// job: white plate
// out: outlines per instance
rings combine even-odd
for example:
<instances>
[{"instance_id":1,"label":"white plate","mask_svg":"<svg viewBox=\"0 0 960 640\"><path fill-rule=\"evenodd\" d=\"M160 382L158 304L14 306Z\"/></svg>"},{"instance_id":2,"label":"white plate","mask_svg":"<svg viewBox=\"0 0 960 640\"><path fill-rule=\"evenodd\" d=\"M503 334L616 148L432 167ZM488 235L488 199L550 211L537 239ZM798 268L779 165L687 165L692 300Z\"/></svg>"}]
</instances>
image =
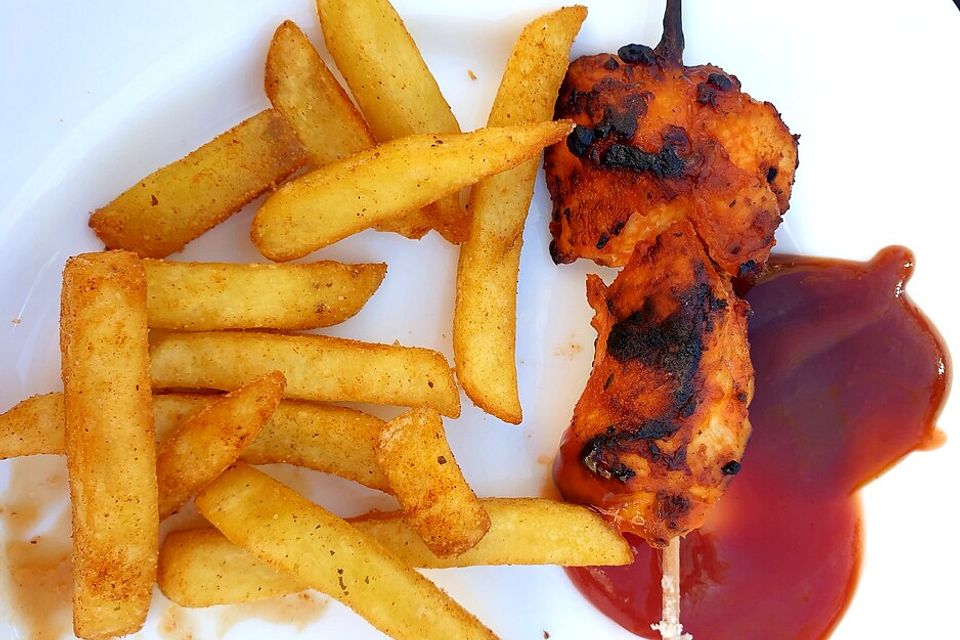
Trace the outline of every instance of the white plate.
<instances>
[{"instance_id":1,"label":"white plate","mask_svg":"<svg viewBox=\"0 0 960 640\"><path fill-rule=\"evenodd\" d=\"M0 410L31 394L60 389L57 321L60 268L68 255L101 247L87 227L87 214L134 182L267 105L262 89L262 61L274 27L291 17L321 42L311 0L117 2L4 2L0 27L0 266ZM793 131L801 133L801 165L787 222L778 235L781 250L864 259L886 244L902 243L916 250L918 267L908 291L939 326L949 344L960 345L955 256L957 153L960 143L956 70L960 65L960 14L948 0L909 3L843 2L686 2L687 63L715 62L739 77L752 96L775 103ZM519 313L520 385L526 420L521 428L506 425L465 404L464 416L449 427L450 440L470 480L482 495L539 495L549 480L549 463L588 373L593 339L583 285L588 263L555 268L547 254L548 198L541 180L525 234ZM866 491L866 559L858 593L834 638L956 637L955 606L958 547L950 540L958 522L955 488L960 452L952 441L938 452L914 455ZM523 24L556 4L547 0L487 0L477 4L395 0L465 130L483 126L511 45ZM357 318L328 331L336 335L438 348L448 355L456 250L432 234L419 243L369 231L321 252L323 258L388 261L391 270L382 288ZM478 568L429 574L506 639L633 637L593 610L575 591L558 568ZM37 585L28 591L5 584L24 556L8 536L22 534L33 504L63 485L62 461L51 457L1 465L7 558L1 570L0 637L25 638L21 607L55 621L68 610L54 605L62 575L18 576ZM159 595L141 637L332 637L383 637L335 602L327 606L286 604L279 614L306 625L272 625L254 620L229 625L263 610L178 612ZM573 54L613 51L626 42L656 43L660 34L661 2L595 1ZM260 260L248 240L249 209L189 246L180 259ZM284 475L345 515L384 505L383 499L314 474ZM960 403L953 402L940 419L941 426L954 433ZM42 538L40 545L67 544L63 528Z\"/></svg>"}]
</instances>

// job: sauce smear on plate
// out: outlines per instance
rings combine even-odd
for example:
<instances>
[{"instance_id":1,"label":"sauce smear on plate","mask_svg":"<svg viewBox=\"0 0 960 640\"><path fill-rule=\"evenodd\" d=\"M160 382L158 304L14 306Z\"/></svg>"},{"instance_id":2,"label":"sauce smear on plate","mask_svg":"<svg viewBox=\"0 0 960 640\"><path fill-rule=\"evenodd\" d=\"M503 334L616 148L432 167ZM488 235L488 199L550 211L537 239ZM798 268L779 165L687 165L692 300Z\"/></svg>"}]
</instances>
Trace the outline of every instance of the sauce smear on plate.
<instances>
[{"instance_id":1,"label":"sauce smear on plate","mask_svg":"<svg viewBox=\"0 0 960 640\"><path fill-rule=\"evenodd\" d=\"M766 275L745 293L755 313L750 322L751 353L756 373L756 394L749 411L754 430L739 474L701 529L684 538L681 547L681 608L684 627L696 637L723 640L822 639L837 623L854 592L861 558L862 524L856 491L913 450L935 448L944 438L934 425L949 386L949 359L944 343L933 326L908 298L903 288L914 266L910 251L891 246L867 263L775 256ZM653 639L650 623L659 619L661 602L659 554L638 538L631 539L637 559L631 566L568 569L575 586L600 610L634 633ZM565 466L580 461L559 459L554 473L562 474Z\"/></svg>"}]
</instances>

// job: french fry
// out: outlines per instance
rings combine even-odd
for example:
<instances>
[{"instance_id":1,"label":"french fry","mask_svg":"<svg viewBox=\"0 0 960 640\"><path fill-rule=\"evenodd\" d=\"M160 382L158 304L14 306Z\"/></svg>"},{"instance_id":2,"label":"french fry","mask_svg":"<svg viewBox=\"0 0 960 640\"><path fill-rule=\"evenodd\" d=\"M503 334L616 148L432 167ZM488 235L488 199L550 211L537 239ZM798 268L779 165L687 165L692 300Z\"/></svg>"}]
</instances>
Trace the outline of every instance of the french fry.
<instances>
[{"instance_id":1,"label":"french fry","mask_svg":"<svg viewBox=\"0 0 960 640\"><path fill-rule=\"evenodd\" d=\"M234 389L253 377L277 370L287 378L286 396L295 399L321 401L348 401L407 406L429 405L448 417L459 416L459 394L447 361L437 352L421 348L376 344L317 335L285 335L257 332L225 332L151 333L151 371L154 387L160 389Z\"/></svg>"},{"instance_id":2,"label":"french fry","mask_svg":"<svg viewBox=\"0 0 960 640\"><path fill-rule=\"evenodd\" d=\"M375 446L384 423L381 419L354 409L308 402L286 400L281 402L255 439L240 453L240 459L252 465L286 463L332 474L380 491L391 492L388 481L380 470L376 460ZM222 397L218 395L165 394L153 397L158 438L162 442L185 418Z\"/></svg>"},{"instance_id":3,"label":"french fry","mask_svg":"<svg viewBox=\"0 0 960 640\"><path fill-rule=\"evenodd\" d=\"M157 458L157 474L159 490L159 514L161 519L169 516L238 459L249 443L255 439L280 402L286 381L281 373L273 372L260 377L222 397L185 419L169 437L165 439L159 448Z\"/></svg>"},{"instance_id":4,"label":"french fry","mask_svg":"<svg viewBox=\"0 0 960 640\"><path fill-rule=\"evenodd\" d=\"M508 422L519 424L523 419L518 390L515 352L516 332L516 296L523 228L532 197L539 162L531 160L513 169L484 179L472 189L469 208L472 216L470 238L460 246L453 338L457 376L471 400L487 412ZM546 14L524 27L510 57L488 121L488 127L539 122L551 117L559 87L568 65L570 46L588 12L583 6L573 6Z\"/></svg>"},{"instance_id":5,"label":"french fry","mask_svg":"<svg viewBox=\"0 0 960 640\"><path fill-rule=\"evenodd\" d=\"M144 260L148 284L148 321L152 328L192 331L255 328L290 330L310 329L339 323L356 314L380 285L386 272L385 264L366 264L350 265L327 261L298 265L237 264L213 263L183 263L158 260Z\"/></svg>"},{"instance_id":6,"label":"french fry","mask_svg":"<svg viewBox=\"0 0 960 640\"><path fill-rule=\"evenodd\" d=\"M252 464L287 463L333 474L381 491L390 492L390 485L380 470L375 456L375 446L384 422L377 417L348 408L297 401L282 401L255 439L241 453L241 459ZM25 400L0 416L0 459L29 455L65 453L62 393L52 393ZM157 442L164 442L187 417L219 400L221 395L166 394L154 396L153 403Z\"/></svg>"},{"instance_id":7,"label":"french fry","mask_svg":"<svg viewBox=\"0 0 960 640\"><path fill-rule=\"evenodd\" d=\"M295 23L287 20L278 27L271 42L265 65L265 89L272 106L286 118L309 153L312 167L319 167L374 146L376 142L365 121L311 43Z\"/></svg>"},{"instance_id":8,"label":"french fry","mask_svg":"<svg viewBox=\"0 0 960 640\"><path fill-rule=\"evenodd\" d=\"M431 569L491 565L621 566L633 562L632 550L626 540L598 515L585 507L539 498L492 498L481 500L491 519L492 525L486 536L472 549L458 556L440 559L432 553L400 513L375 513L348 520L355 528L375 539L403 561L413 566ZM195 607L241 602L298 592L308 588L305 583L291 574L279 572L270 565L237 546L214 529L194 529L171 534L161 547L158 582L165 595L179 605Z\"/></svg>"},{"instance_id":9,"label":"french fry","mask_svg":"<svg viewBox=\"0 0 960 640\"><path fill-rule=\"evenodd\" d=\"M308 586L292 574L277 569L230 541L215 529L196 529L171 532L161 544L157 580L159 589L169 600L183 607L205 607L223 604L232 604L261 600L306 590Z\"/></svg>"},{"instance_id":10,"label":"french fry","mask_svg":"<svg viewBox=\"0 0 960 640\"><path fill-rule=\"evenodd\" d=\"M460 128L434 77L425 63L416 44L389 0L317 0L317 8L326 45L350 88L378 141L383 142L416 134L459 133ZM456 243L464 241L469 228L468 216L459 202L459 188L428 207L428 220L450 242Z\"/></svg>"},{"instance_id":11,"label":"french fry","mask_svg":"<svg viewBox=\"0 0 960 640\"><path fill-rule=\"evenodd\" d=\"M278 112L270 108L246 120L179 160L158 170L144 178L110 203L94 212L89 224L109 249L127 249L145 257L161 258L180 250L189 242L226 219L260 194L276 186L305 164L308 156L292 129Z\"/></svg>"},{"instance_id":12,"label":"french fry","mask_svg":"<svg viewBox=\"0 0 960 640\"><path fill-rule=\"evenodd\" d=\"M464 478L446 439L442 419L436 411L424 408L417 408L390 421L381 432L376 448L377 460L403 510L404 518L419 535L430 550L439 557L456 556L474 547L483 538L490 526L490 519L477 497Z\"/></svg>"},{"instance_id":13,"label":"french fry","mask_svg":"<svg viewBox=\"0 0 960 640\"><path fill-rule=\"evenodd\" d=\"M287 118L310 153L312 168L317 168L374 146L376 142L365 121L304 34L293 22L285 21L276 31L267 57L265 88L272 105ZM434 226L436 216L429 206L424 209L410 210L401 216L374 226L377 230L392 231L417 240ZM464 232L469 228L463 220L456 227Z\"/></svg>"},{"instance_id":14,"label":"french fry","mask_svg":"<svg viewBox=\"0 0 960 640\"><path fill-rule=\"evenodd\" d=\"M492 633L442 591L413 569L399 561L384 547L343 520L307 500L289 488L251 467L242 464L228 470L205 489L195 500L198 511L234 543L244 548L274 568L294 574L305 585L334 597L361 615L376 628L398 640L410 640L495 638Z\"/></svg>"},{"instance_id":15,"label":"french fry","mask_svg":"<svg viewBox=\"0 0 960 640\"><path fill-rule=\"evenodd\" d=\"M418 135L395 140L314 171L286 184L264 202L254 218L251 237L262 254L275 261L285 261L297 258L389 219L404 215L406 211L423 206L492 174L511 168L535 155L543 148L563 138L572 128L570 122L548 122L531 125L483 129L468 134Z\"/></svg>"},{"instance_id":16,"label":"french fry","mask_svg":"<svg viewBox=\"0 0 960 640\"><path fill-rule=\"evenodd\" d=\"M241 459L251 464L265 464L281 462L309 468L352 480L370 488L392 493L389 483L376 463L375 445L384 422L376 417L348 408L295 401L285 401L280 405L272 418L253 442L241 455Z\"/></svg>"},{"instance_id":17,"label":"french fry","mask_svg":"<svg viewBox=\"0 0 960 640\"><path fill-rule=\"evenodd\" d=\"M146 295L146 277L140 260L134 253L116 251L70 257L64 270L61 306L61 341L65 434L72 514L74 600L73 617L75 634L82 638L97 639L129 634L141 629L147 613L156 576L158 523L156 459L148 358Z\"/></svg>"},{"instance_id":18,"label":"french fry","mask_svg":"<svg viewBox=\"0 0 960 640\"><path fill-rule=\"evenodd\" d=\"M430 568L446 568L485 565L617 566L631 563L633 559L629 544L617 531L594 512L585 507L542 498L484 498L481 502L491 521L490 530L475 547L457 556L442 558L435 556L425 544L402 512L368 514L349 520L354 526L377 539L403 560L417 567Z\"/></svg>"},{"instance_id":19,"label":"french fry","mask_svg":"<svg viewBox=\"0 0 960 640\"><path fill-rule=\"evenodd\" d=\"M63 396L60 392L33 396L22 401L0 416L0 459L43 454L65 454L65 434Z\"/></svg>"}]
</instances>

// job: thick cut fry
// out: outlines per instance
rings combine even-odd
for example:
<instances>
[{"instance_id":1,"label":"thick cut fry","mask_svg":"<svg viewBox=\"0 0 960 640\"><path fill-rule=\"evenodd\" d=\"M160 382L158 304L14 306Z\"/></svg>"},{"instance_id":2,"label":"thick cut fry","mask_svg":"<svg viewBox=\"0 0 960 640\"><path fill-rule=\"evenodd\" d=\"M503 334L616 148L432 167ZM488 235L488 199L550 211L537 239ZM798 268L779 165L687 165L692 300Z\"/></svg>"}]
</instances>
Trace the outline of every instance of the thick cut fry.
<instances>
[{"instance_id":1,"label":"thick cut fry","mask_svg":"<svg viewBox=\"0 0 960 640\"><path fill-rule=\"evenodd\" d=\"M532 197L538 165L537 160L531 160L514 169L484 179L472 189L469 208L472 216L470 238L460 246L453 342L458 379L473 402L489 413L517 425L523 420L518 391L515 351L516 333L516 296L523 228ZM487 126L541 122L552 117L554 103L568 63L570 46L587 14L585 7L575 6L548 13L524 28L510 56Z\"/></svg>"},{"instance_id":2,"label":"thick cut fry","mask_svg":"<svg viewBox=\"0 0 960 640\"><path fill-rule=\"evenodd\" d=\"M429 405L448 417L459 416L459 394L447 361L437 352L421 348L376 344L317 335L283 335L255 332L195 332L151 334L151 371L154 387L161 389L234 389L253 377L277 370L287 378L286 396L295 399L322 401L348 401L407 406Z\"/></svg>"},{"instance_id":3,"label":"thick cut fry","mask_svg":"<svg viewBox=\"0 0 960 640\"><path fill-rule=\"evenodd\" d=\"M375 453L375 447L384 422L377 417L349 408L295 401L283 401L255 438L241 454L241 459L252 464L287 463L329 473L358 482L370 488L390 492L389 484L379 468ZM0 459L28 455L65 453L62 393L53 393L26 399L0 417ZM153 402L157 442L164 442L186 418L218 400L220 395L167 394L155 396Z\"/></svg>"},{"instance_id":4,"label":"thick cut fry","mask_svg":"<svg viewBox=\"0 0 960 640\"><path fill-rule=\"evenodd\" d=\"M157 470L159 493L159 513L161 519L170 515L239 458L240 454L257 435L280 403L286 381L280 372L273 372L260 377L220 398L184 420L180 426L158 447Z\"/></svg>"},{"instance_id":5,"label":"thick cut fry","mask_svg":"<svg viewBox=\"0 0 960 640\"><path fill-rule=\"evenodd\" d=\"M458 133L460 128L434 77L425 63L417 46L397 12L388 0L317 0L317 8L326 45L357 101L377 140L383 142L415 134ZM459 187L456 193L451 193L428 207L427 213L431 224L450 242L463 242L469 230L468 216L459 202ZM388 220L385 226L394 227Z\"/></svg>"},{"instance_id":6,"label":"thick cut fry","mask_svg":"<svg viewBox=\"0 0 960 640\"><path fill-rule=\"evenodd\" d=\"M350 265L327 261L298 265L235 264L215 263L181 263L147 259L144 263L148 282L148 321L152 328L183 330L209 330L263 328L287 330L309 329L337 324L356 314L380 285L386 272L385 264L364 264Z\"/></svg>"},{"instance_id":7,"label":"thick cut fry","mask_svg":"<svg viewBox=\"0 0 960 640\"><path fill-rule=\"evenodd\" d=\"M439 557L456 556L474 547L483 538L490 526L490 519L477 497L464 478L446 439L442 419L436 411L425 408L417 408L390 421L381 432L376 449L378 462L402 508L406 520L417 532L428 548Z\"/></svg>"},{"instance_id":8,"label":"thick cut fry","mask_svg":"<svg viewBox=\"0 0 960 640\"><path fill-rule=\"evenodd\" d=\"M148 358L146 295L146 278L141 262L134 253L116 251L70 257L64 270L61 306L61 345L66 445L73 521L74 632L80 637L94 640L137 632L145 620L156 576L158 523L156 459Z\"/></svg>"},{"instance_id":9,"label":"thick cut fry","mask_svg":"<svg viewBox=\"0 0 960 640\"><path fill-rule=\"evenodd\" d=\"M224 473L196 498L197 510L234 543L246 549L275 568L292 573L306 585L336 598L361 615L376 628L399 640L495 638L492 633L448 596L416 571L398 560L384 547L343 520L306 500L291 489L246 465L239 465Z\"/></svg>"},{"instance_id":10,"label":"thick cut fry","mask_svg":"<svg viewBox=\"0 0 960 640\"><path fill-rule=\"evenodd\" d=\"M161 258L180 250L190 241L226 219L260 194L277 185L306 163L308 156L292 129L278 112L270 109L253 116L181 159L149 175L91 216L90 225L108 248L128 249L144 257Z\"/></svg>"},{"instance_id":11,"label":"thick cut fry","mask_svg":"<svg viewBox=\"0 0 960 640\"><path fill-rule=\"evenodd\" d=\"M288 20L278 27L271 42L266 61L265 74L265 90L272 106L286 118L309 153L312 167L319 167L374 146L376 142L365 121L311 43L296 24Z\"/></svg>"},{"instance_id":12,"label":"thick cut fry","mask_svg":"<svg viewBox=\"0 0 960 640\"><path fill-rule=\"evenodd\" d=\"M229 540L216 529L196 529L173 532L166 537L160 548L157 583L161 591L169 600L183 607L205 607L223 604L233 604L266 599L305 590L309 587L294 575L277 569Z\"/></svg>"},{"instance_id":13,"label":"thick cut fry","mask_svg":"<svg viewBox=\"0 0 960 640\"><path fill-rule=\"evenodd\" d=\"M491 529L476 547L458 556L438 559L426 546L400 513L375 513L348 520L355 527L376 539L404 562L420 568L445 568L490 565L622 566L634 561L627 541L594 512L584 507L540 498L493 498L481 500L492 521ZM161 546L158 582L165 595L181 606L199 607L268 598L305 590L307 585L293 575L278 571L268 564L237 546L214 529L197 529L172 533Z\"/></svg>"},{"instance_id":14,"label":"thick cut fry","mask_svg":"<svg viewBox=\"0 0 960 640\"><path fill-rule=\"evenodd\" d=\"M261 253L272 260L283 261L298 258L353 234L422 206L492 174L511 168L537 154L542 148L563 138L572 129L569 122L543 122L525 126L482 129L468 134L418 135L392 141L305 175L285 185L265 201L255 216L251 236Z\"/></svg>"}]
</instances>

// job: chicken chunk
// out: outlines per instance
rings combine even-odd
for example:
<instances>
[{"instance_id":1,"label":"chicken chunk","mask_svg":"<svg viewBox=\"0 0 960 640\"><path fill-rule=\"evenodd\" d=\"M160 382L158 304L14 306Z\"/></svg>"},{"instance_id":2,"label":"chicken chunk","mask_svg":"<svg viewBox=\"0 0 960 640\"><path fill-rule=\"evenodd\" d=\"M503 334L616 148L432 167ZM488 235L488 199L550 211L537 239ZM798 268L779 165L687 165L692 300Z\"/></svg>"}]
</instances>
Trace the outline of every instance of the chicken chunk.
<instances>
[{"instance_id":1,"label":"chicken chunk","mask_svg":"<svg viewBox=\"0 0 960 640\"><path fill-rule=\"evenodd\" d=\"M634 44L622 47L617 55L605 54L581 57L570 64L555 107L556 118L572 118L578 125L567 140L545 151L546 180L553 200L551 254L558 265L585 257L607 266L624 266L638 241L649 240L677 221L689 219L706 244L711 258L730 276L746 276L760 271L774 243L774 234L788 205L798 160L797 142L772 104L758 102L742 91L739 80L715 65L684 66L682 62L683 39L677 2L664 19L664 38L656 49Z\"/></svg>"},{"instance_id":2,"label":"chicken chunk","mask_svg":"<svg viewBox=\"0 0 960 640\"><path fill-rule=\"evenodd\" d=\"M750 431L747 409L753 393L753 373L747 341L747 303L734 294L729 279L718 273L689 222L680 222L637 247L627 265L608 288L596 275L587 276L587 298L596 313L592 323L598 334L592 372L563 440L555 471L556 484L567 501L593 505L625 531L641 535L653 546L665 546L670 539L699 527L711 505L719 499L730 478L737 473Z\"/></svg>"}]
</instances>

